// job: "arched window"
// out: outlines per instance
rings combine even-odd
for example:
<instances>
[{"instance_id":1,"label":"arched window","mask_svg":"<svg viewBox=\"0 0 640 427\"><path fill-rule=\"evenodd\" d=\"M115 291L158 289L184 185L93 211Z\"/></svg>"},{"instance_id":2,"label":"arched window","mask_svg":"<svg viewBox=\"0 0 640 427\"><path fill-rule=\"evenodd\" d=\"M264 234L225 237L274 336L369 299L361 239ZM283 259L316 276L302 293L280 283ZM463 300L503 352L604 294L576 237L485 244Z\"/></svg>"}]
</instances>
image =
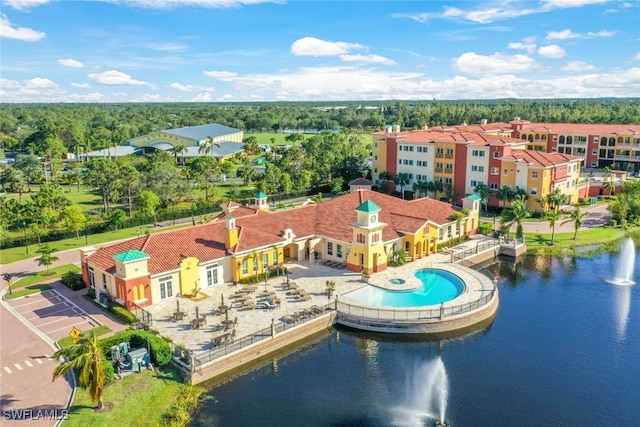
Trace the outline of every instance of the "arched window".
<instances>
[{"instance_id":1,"label":"arched window","mask_svg":"<svg viewBox=\"0 0 640 427\"><path fill-rule=\"evenodd\" d=\"M527 140L527 136L526 134L522 134L521 137L521 139L526 141Z\"/></svg>"},{"instance_id":2,"label":"arched window","mask_svg":"<svg viewBox=\"0 0 640 427\"><path fill-rule=\"evenodd\" d=\"M624 143L623 142L623 138L622 137L618 137L617 143L618 142L620 144Z\"/></svg>"},{"instance_id":3,"label":"arched window","mask_svg":"<svg viewBox=\"0 0 640 427\"><path fill-rule=\"evenodd\" d=\"M565 142L565 138L564 136L560 136L559 138L559 142L560 144L564 144Z\"/></svg>"},{"instance_id":4,"label":"arched window","mask_svg":"<svg viewBox=\"0 0 640 427\"><path fill-rule=\"evenodd\" d=\"M529 134L528 139L529 142L533 142L533 134Z\"/></svg>"},{"instance_id":5,"label":"arched window","mask_svg":"<svg viewBox=\"0 0 640 427\"><path fill-rule=\"evenodd\" d=\"M566 140L566 144L572 144L572 136L567 136Z\"/></svg>"},{"instance_id":6,"label":"arched window","mask_svg":"<svg viewBox=\"0 0 640 427\"><path fill-rule=\"evenodd\" d=\"M603 136L601 137L600 138L600 146L606 146L607 144L607 137Z\"/></svg>"},{"instance_id":7,"label":"arched window","mask_svg":"<svg viewBox=\"0 0 640 427\"><path fill-rule=\"evenodd\" d=\"M611 146L615 146L615 139L614 137L610 137L609 140L609 144L607 145Z\"/></svg>"},{"instance_id":8,"label":"arched window","mask_svg":"<svg viewBox=\"0 0 640 427\"><path fill-rule=\"evenodd\" d=\"M542 134L541 136L541 140L544 141L546 141L547 137L546 134Z\"/></svg>"},{"instance_id":9,"label":"arched window","mask_svg":"<svg viewBox=\"0 0 640 427\"><path fill-rule=\"evenodd\" d=\"M539 141L540 139L540 134L537 134L536 132L535 137L535 141Z\"/></svg>"}]
</instances>

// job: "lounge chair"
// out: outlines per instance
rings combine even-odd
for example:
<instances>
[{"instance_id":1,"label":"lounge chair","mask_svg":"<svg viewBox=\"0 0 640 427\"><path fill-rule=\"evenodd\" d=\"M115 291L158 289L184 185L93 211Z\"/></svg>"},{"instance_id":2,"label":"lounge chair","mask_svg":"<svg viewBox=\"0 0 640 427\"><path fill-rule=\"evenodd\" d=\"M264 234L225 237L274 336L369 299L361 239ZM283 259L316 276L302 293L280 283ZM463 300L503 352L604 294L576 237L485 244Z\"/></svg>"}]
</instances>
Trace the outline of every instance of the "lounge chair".
<instances>
[{"instance_id":1,"label":"lounge chair","mask_svg":"<svg viewBox=\"0 0 640 427\"><path fill-rule=\"evenodd\" d=\"M316 314L321 314L325 311L323 309L316 305L313 305L310 307L312 311Z\"/></svg>"},{"instance_id":2,"label":"lounge chair","mask_svg":"<svg viewBox=\"0 0 640 427\"><path fill-rule=\"evenodd\" d=\"M274 309L278 306L273 302L270 301L270 300L266 300L260 303L261 305L262 306L267 309Z\"/></svg>"},{"instance_id":3,"label":"lounge chair","mask_svg":"<svg viewBox=\"0 0 640 427\"><path fill-rule=\"evenodd\" d=\"M289 315L286 314L281 317L283 321L284 321L287 323L295 323L296 321L296 319L290 315Z\"/></svg>"}]
</instances>

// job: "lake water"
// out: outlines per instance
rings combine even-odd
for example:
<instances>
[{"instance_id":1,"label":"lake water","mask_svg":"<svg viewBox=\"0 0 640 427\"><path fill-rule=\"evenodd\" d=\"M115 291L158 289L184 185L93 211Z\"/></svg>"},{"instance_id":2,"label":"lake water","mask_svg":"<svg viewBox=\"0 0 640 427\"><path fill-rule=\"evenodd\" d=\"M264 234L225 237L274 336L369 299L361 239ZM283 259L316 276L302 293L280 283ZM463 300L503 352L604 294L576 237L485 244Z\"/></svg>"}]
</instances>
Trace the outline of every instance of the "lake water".
<instances>
[{"instance_id":1,"label":"lake water","mask_svg":"<svg viewBox=\"0 0 640 427\"><path fill-rule=\"evenodd\" d=\"M489 267L500 276L500 306L492 325L470 334L438 341L412 341L343 330L333 332L209 391L211 397L194 419L194 426L357 426L432 425L434 418L416 418L406 407L424 398L425 412L429 406L419 385L424 382L420 369L440 358L446 370L448 381L446 419L454 426L640 426L640 285L620 287L604 282L615 273L616 255L604 255L593 259L574 259L527 258L515 264L504 262ZM639 282L640 267L636 266L635 282Z\"/></svg>"}]
</instances>

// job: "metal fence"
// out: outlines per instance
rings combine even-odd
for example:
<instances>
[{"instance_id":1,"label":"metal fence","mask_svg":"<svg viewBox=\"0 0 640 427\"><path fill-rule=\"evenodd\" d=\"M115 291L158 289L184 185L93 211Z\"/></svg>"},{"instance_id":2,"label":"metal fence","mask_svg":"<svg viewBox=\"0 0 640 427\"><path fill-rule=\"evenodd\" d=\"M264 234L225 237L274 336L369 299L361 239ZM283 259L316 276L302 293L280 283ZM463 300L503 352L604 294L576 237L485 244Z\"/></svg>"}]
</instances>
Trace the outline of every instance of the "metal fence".
<instances>
[{"instance_id":1,"label":"metal fence","mask_svg":"<svg viewBox=\"0 0 640 427\"><path fill-rule=\"evenodd\" d=\"M480 243L480 242L477 243L476 248L472 248L462 251L458 252L454 252L452 256L452 262L456 262L467 258L472 257L482 252L489 250L493 250L500 245L499 241L495 240L491 240Z\"/></svg>"},{"instance_id":2,"label":"metal fence","mask_svg":"<svg viewBox=\"0 0 640 427\"><path fill-rule=\"evenodd\" d=\"M360 305L339 301L337 305L338 318L345 316L352 320L351 316L357 317L363 319L370 319L378 321L410 322L415 321L441 320L445 318L459 315L468 312L476 310L490 303L495 296L496 288L494 287L489 293L473 301L463 304L446 307L442 305L437 308L426 309L422 308L408 309L394 309L382 308Z\"/></svg>"},{"instance_id":3,"label":"metal fence","mask_svg":"<svg viewBox=\"0 0 640 427\"><path fill-rule=\"evenodd\" d=\"M152 326L153 322L152 314L146 310L134 303L132 303L134 307L134 313L137 319L136 325L137 323L145 329L149 329Z\"/></svg>"},{"instance_id":4,"label":"metal fence","mask_svg":"<svg viewBox=\"0 0 640 427\"><path fill-rule=\"evenodd\" d=\"M332 302L323 306L319 306L322 310L314 314L310 312L303 318L297 318L293 322L273 321L273 325L245 336L237 338L230 342L215 347L211 346L208 350L204 350L194 351L181 349L177 347L173 347L173 359L175 363L194 372L198 370L201 366L207 363L260 341L271 338L276 334L280 333L330 312L335 310L335 306Z\"/></svg>"}]
</instances>

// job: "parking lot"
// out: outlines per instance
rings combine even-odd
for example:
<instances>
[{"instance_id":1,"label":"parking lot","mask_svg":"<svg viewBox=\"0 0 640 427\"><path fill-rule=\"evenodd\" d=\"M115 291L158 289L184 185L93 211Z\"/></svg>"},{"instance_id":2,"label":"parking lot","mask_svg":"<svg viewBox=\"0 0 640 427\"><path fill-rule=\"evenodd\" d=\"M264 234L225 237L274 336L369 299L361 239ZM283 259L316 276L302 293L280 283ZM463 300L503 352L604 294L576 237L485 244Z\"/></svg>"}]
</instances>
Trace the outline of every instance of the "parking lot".
<instances>
[{"instance_id":1,"label":"parking lot","mask_svg":"<svg viewBox=\"0 0 640 427\"><path fill-rule=\"evenodd\" d=\"M20 315L41 332L54 342L64 337L68 336L71 330L74 326L83 331L89 329L97 327L101 324L71 301L66 298L54 289L38 294L31 295L27 297L14 300L10 302L11 307Z\"/></svg>"}]
</instances>

